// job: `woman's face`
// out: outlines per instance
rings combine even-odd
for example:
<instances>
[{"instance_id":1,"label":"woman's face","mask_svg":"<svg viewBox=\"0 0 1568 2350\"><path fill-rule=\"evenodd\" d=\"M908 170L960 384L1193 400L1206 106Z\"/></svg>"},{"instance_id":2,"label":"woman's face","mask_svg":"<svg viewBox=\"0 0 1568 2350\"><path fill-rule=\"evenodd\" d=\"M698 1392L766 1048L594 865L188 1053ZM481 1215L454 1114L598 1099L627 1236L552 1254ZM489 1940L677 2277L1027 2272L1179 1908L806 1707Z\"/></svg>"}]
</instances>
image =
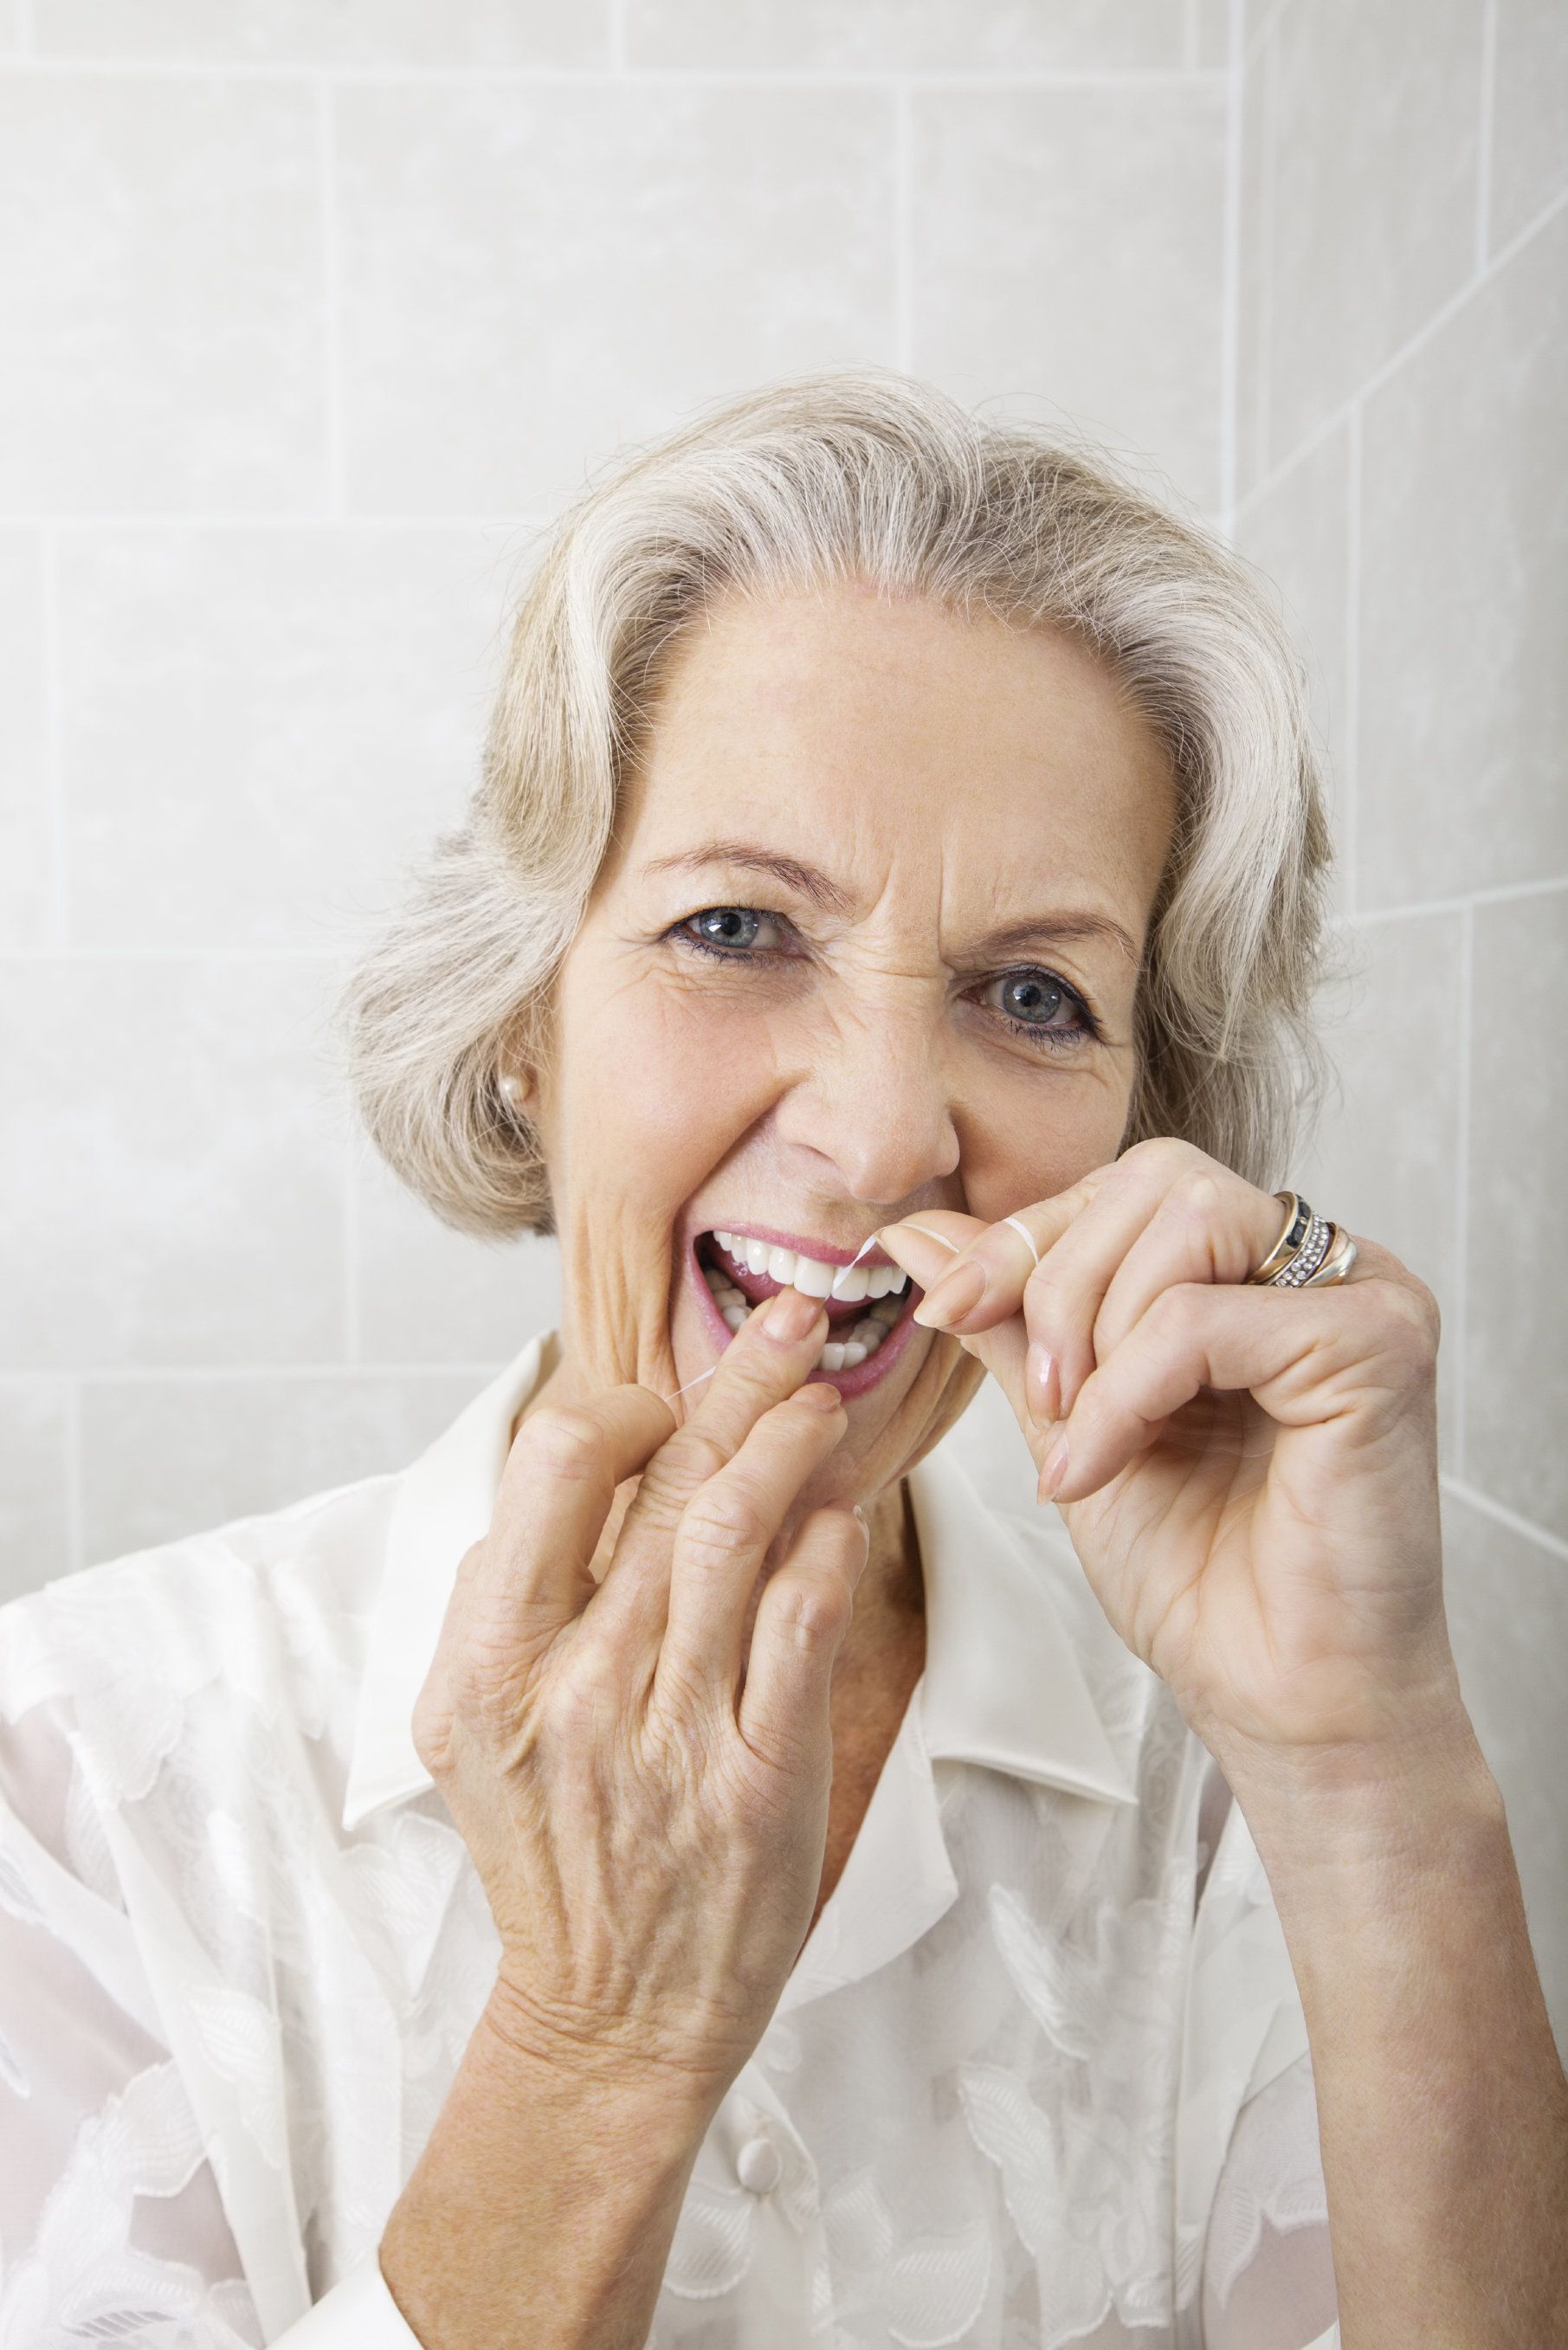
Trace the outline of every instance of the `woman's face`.
<instances>
[{"instance_id":1,"label":"woman's face","mask_svg":"<svg viewBox=\"0 0 1568 2350\"><path fill-rule=\"evenodd\" d=\"M1093 656L1064 636L958 617L930 603L837 587L766 603L726 600L685 639L668 671L612 849L556 988L554 1048L533 1103L551 1180L563 1258L565 1361L576 1391L634 1379L666 1396L711 1367L729 1336L707 1270L755 1292L775 1285L720 1253L717 1232L846 1263L877 1225L935 1206L993 1220L1062 1190L1118 1149L1134 1077L1133 1014L1138 960L1173 822L1172 780L1158 739ZM951 1337L914 1326L904 1292L830 1310L850 1327L872 1316L887 1333L862 1363L838 1373L849 1429L800 1505L874 1495L924 1455L964 1409L983 1374Z\"/></svg>"}]
</instances>

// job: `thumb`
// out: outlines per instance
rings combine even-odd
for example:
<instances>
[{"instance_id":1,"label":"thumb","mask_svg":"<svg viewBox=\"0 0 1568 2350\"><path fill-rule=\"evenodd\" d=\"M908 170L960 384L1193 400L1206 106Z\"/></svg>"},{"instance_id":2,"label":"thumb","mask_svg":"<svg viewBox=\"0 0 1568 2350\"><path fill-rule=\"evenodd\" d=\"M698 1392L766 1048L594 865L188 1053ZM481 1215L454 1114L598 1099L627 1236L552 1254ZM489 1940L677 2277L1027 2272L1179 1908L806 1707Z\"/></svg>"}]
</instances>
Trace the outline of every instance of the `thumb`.
<instances>
[{"instance_id":1,"label":"thumb","mask_svg":"<svg viewBox=\"0 0 1568 2350\"><path fill-rule=\"evenodd\" d=\"M950 1211L930 1211L881 1229L877 1236L878 1243L922 1290L929 1288L950 1268L958 1254L988 1228L984 1220ZM1028 1410L1024 1377L1028 1337L1021 1311L981 1334L959 1337L958 1341L995 1378L1006 1395L1037 1465L1048 1431L1037 1427Z\"/></svg>"}]
</instances>

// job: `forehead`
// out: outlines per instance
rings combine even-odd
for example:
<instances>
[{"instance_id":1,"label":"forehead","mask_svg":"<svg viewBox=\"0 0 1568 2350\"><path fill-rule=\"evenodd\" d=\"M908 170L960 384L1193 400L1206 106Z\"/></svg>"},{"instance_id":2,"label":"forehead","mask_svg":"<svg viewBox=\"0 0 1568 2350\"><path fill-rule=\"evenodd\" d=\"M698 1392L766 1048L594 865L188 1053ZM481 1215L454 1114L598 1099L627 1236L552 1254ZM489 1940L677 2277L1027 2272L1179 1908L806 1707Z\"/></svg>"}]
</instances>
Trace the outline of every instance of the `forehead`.
<instances>
[{"instance_id":1,"label":"forehead","mask_svg":"<svg viewBox=\"0 0 1568 2350\"><path fill-rule=\"evenodd\" d=\"M888 873L940 870L944 896L981 889L992 906L1040 882L1091 884L1144 916L1163 867L1175 806L1168 760L1153 728L1127 699L1111 670L1076 639L1054 629L1016 629L986 614L971 619L919 598L888 598L857 586L834 586L765 599L732 598L711 608L675 647L660 682L620 837L628 856L656 856L695 837L743 833L879 888Z\"/></svg>"}]
</instances>

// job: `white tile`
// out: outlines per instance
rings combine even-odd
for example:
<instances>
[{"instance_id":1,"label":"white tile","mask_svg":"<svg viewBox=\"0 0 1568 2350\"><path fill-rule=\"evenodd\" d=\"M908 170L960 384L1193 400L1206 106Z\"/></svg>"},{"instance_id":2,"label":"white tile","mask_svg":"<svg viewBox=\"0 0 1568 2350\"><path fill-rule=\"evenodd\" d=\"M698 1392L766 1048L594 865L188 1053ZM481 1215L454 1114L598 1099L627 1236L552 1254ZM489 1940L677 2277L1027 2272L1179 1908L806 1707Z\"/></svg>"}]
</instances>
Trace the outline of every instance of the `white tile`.
<instances>
[{"instance_id":1,"label":"white tile","mask_svg":"<svg viewBox=\"0 0 1568 2350\"><path fill-rule=\"evenodd\" d=\"M54 889L54 847L47 738L44 659L42 550L36 533L0 529L0 953L37 950L50 939Z\"/></svg>"},{"instance_id":2,"label":"white tile","mask_svg":"<svg viewBox=\"0 0 1568 2350\"><path fill-rule=\"evenodd\" d=\"M1240 551L1265 575L1311 680L1313 722L1325 759L1335 840L1343 855L1348 816L1345 795L1350 771L1347 618L1350 607L1350 436L1347 423L1325 435L1241 511L1235 536Z\"/></svg>"},{"instance_id":3,"label":"white tile","mask_svg":"<svg viewBox=\"0 0 1568 2350\"><path fill-rule=\"evenodd\" d=\"M46 53L125 57L482 67L594 65L607 57L609 0L223 0L216 6L209 0L33 0L36 47Z\"/></svg>"},{"instance_id":4,"label":"white tile","mask_svg":"<svg viewBox=\"0 0 1568 2350\"><path fill-rule=\"evenodd\" d=\"M1505 1804L1509 1833L1517 1860L1533 1951L1559 2046L1568 2058L1568 1852L1563 1834L1563 1733L1568 1716L1568 1565L1456 1495L1445 1495L1445 1607L1464 1701Z\"/></svg>"},{"instance_id":5,"label":"white tile","mask_svg":"<svg viewBox=\"0 0 1568 2350\"><path fill-rule=\"evenodd\" d=\"M1496 0L1496 46L1490 201L1490 251L1495 252L1568 186L1568 10L1560 0Z\"/></svg>"},{"instance_id":6,"label":"white tile","mask_svg":"<svg viewBox=\"0 0 1568 2350\"><path fill-rule=\"evenodd\" d=\"M337 952L352 920L395 899L400 868L455 816L477 777L479 746L497 669L509 574L500 538L472 530L172 527L67 533L61 557L65 787L69 821L72 940L102 950L201 951L287 946Z\"/></svg>"},{"instance_id":7,"label":"white tile","mask_svg":"<svg viewBox=\"0 0 1568 2350\"><path fill-rule=\"evenodd\" d=\"M984 400L1059 415L1109 443L1140 471L1168 473L1178 493L1211 513L1219 498L1225 109L1220 89L1194 82L1163 88L917 92L913 99L912 364L968 402Z\"/></svg>"},{"instance_id":8,"label":"white tile","mask_svg":"<svg viewBox=\"0 0 1568 2350\"><path fill-rule=\"evenodd\" d=\"M1230 64L1230 0L1189 0L1195 35L1194 51L1191 61L1199 69L1222 70Z\"/></svg>"},{"instance_id":9,"label":"white tile","mask_svg":"<svg viewBox=\"0 0 1568 2350\"><path fill-rule=\"evenodd\" d=\"M1483 906L1476 911L1468 1262L1465 1476L1467 1483L1561 1539L1568 1539L1568 1261L1552 1238L1561 1221L1564 1167L1568 1165L1568 1094L1563 1084L1563 1007L1568 1001L1568 889Z\"/></svg>"},{"instance_id":10,"label":"white tile","mask_svg":"<svg viewBox=\"0 0 1568 2350\"><path fill-rule=\"evenodd\" d=\"M71 1570L76 1563L70 1553L71 1509L68 1490L71 1463L68 1430L73 1403L66 1379L41 1378L0 1378L0 1604Z\"/></svg>"},{"instance_id":11,"label":"white tile","mask_svg":"<svg viewBox=\"0 0 1568 2350\"><path fill-rule=\"evenodd\" d=\"M5 319L11 355L0 379L0 510L25 513L221 509L267 512L314 507L323 494L322 233L315 99L307 89L269 83L19 73L0 83L0 316Z\"/></svg>"},{"instance_id":12,"label":"white tile","mask_svg":"<svg viewBox=\"0 0 1568 2350\"><path fill-rule=\"evenodd\" d=\"M1480 289L1368 403L1365 416L1359 681L1358 889L1363 905L1408 903L1568 872L1568 801L1563 764L1568 724L1568 466L1563 465L1563 417L1568 414L1568 217L1559 217Z\"/></svg>"},{"instance_id":13,"label":"white tile","mask_svg":"<svg viewBox=\"0 0 1568 2350\"><path fill-rule=\"evenodd\" d=\"M1266 472L1271 212L1273 172L1273 86L1277 69L1272 39L1251 41L1244 51L1240 99L1238 213L1236 238L1235 475L1238 497L1246 497Z\"/></svg>"},{"instance_id":14,"label":"white tile","mask_svg":"<svg viewBox=\"0 0 1568 2350\"><path fill-rule=\"evenodd\" d=\"M398 1182L365 1143L355 1176L358 1359L369 1363L424 1364L510 1359L536 1331L558 1324L560 1310L559 1254L554 1239L528 1237L495 1245L450 1229Z\"/></svg>"},{"instance_id":15,"label":"white tile","mask_svg":"<svg viewBox=\"0 0 1568 2350\"><path fill-rule=\"evenodd\" d=\"M626 439L659 432L700 402L804 368L892 358L893 130L888 98L878 91L663 86L643 83L544 89L523 87L366 88L343 92L338 128L347 451L351 502L358 510L459 513L536 512L552 507Z\"/></svg>"},{"instance_id":16,"label":"white tile","mask_svg":"<svg viewBox=\"0 0 1568 2350\"><path fill-rule=\"evenodd\" d=\"M1475 252L1482 0L1314 0L1282 11L1274 36L1278 52L1268 465L1280 463L1470 276Z\"/></svg>"},{"instance_id":17,"label":"white tile","mask_svg":"<svg viewBox=\"0 0 1568 2350\"><path fill-rule=\"evenodd\" d=\"M338 1357L343 1339L343 1118L326 1048L327 973L311 962L104 961L40 961L0 966L0 1065L6 1076L0 1112L0 1368L311 1363Z\"/></svg>"},{"instance_id":18,"label":"white tile","mask_svg":"<svg viewBox=\"0 0 1568 2350\"><path fill-rule=\"evenodd\" d=\"M1048 7L1020 0L627 0L627 50L633 65L709 68L827 68L848 70L981 68L1002 71L1178 67L1183 63L1182 11L1177 0L1053 0Z\"/></svg>"},{"instance_id":19,"label":"white tile","mask_svg":"<svg viewBox=\"0 0 1568 2350\"><path fill-rule=\"evenodd\" d=\"M490 1372L334 1373L319 1377L89 1380L83 1392L84 1548L88 1563L99 1562L258 1513L269 1512L352 1482L400 1470L410 1463L483 1387Z\"/></svg>"},{"instance_id":20,"label":"white tile","mask_svg":"<svg viewBox=\"0 0 1568 2350\"><path fill-rule=\"evenodd\" d=\"M1324 996L1322 1032L1336 1072L1336 1083L1298 1180L1312 1203L1353 1232L1386 1245L1433 1291L1444 1318L1444 1335L1439 1352L1439 1393L1448 1459L1453 1460L1459 1278L1458 1211L1460 1169L1462 916L1447 912L1355 927L1344 942L1351 974Z\"/></svg>"}]
</instances>

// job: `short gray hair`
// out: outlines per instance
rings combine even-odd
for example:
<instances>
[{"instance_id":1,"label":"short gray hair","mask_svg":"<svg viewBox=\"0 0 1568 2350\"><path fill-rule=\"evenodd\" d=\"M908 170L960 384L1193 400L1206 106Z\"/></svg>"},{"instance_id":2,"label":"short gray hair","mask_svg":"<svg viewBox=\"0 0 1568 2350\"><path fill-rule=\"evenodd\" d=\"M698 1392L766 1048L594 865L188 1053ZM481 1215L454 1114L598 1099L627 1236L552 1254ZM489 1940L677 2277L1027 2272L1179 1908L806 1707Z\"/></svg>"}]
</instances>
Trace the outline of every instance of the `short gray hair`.
<instances>
[{"instance_id":1,"label":"short gray hair","mask_svg":"<svg viewBox=\"0 0 1568 2350\"><path fill-rule=\"evenodd\" d=\"M537 1135L498 1090L498 1075L548 1050L550 991L598 875L660 663L706 605L724 593L756 597L851 578L1020 626L1067 629L1103 658L1165 744L1176 781L1178 817L1139 972L1137 1079L1124 1146L1160 1133L1182 1137L1256 1182L1280 1182L1299 1108L1317 1091L1321 1065L1309 1018L1322 950L1328 839L1303 667L1260 577L1219 538L1136 489L1101 452L1023 424L988 422L926 383L876 369L790 379L708 409L682 429L616 462L549 525L518 608L476 787L461 827L438 837L401 910L358 961L336 1007L350 1087L370 1138L399 1177L450 1226L493 1237L555 1227Z\"/></svg>"}]
</instances>

